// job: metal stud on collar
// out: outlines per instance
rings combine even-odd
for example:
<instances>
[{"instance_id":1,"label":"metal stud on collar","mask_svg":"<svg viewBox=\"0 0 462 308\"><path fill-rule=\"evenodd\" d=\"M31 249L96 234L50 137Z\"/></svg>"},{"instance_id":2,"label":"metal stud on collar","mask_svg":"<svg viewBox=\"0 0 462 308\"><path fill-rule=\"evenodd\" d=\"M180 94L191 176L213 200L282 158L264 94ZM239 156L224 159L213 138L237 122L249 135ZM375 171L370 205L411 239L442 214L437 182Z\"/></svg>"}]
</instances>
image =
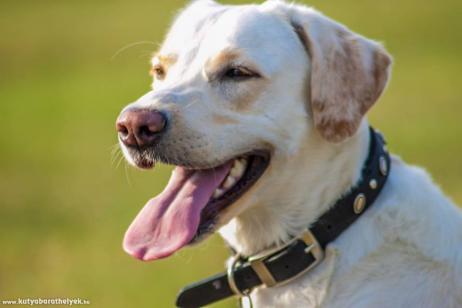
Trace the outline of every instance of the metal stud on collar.
<instances>
[{"instance_id":1,"label":"metal stud on collar","mask_svg":"<svg viewBox=\"0 0 462 308\"><path fill-rule=\"evenodd\" d=\"M370 188L374 190L377 189L378 185L378 183L376 179L372 179L371 181L370 179L369 186Z\"/></svg>"},{"instance_id":2,"label":"metal stud on collar","mask_svg":"<svg viewBox=\"0 0 462 308\"><path fill-rule=\"evenodd\" d=\"M387 162L384 156L380 156L379 161L379 167L380 171L383 176L386 176L388 172L388 169Z\"/></svg>"},{"instance_id":3,"label":"metal stud on collar","mask_svg":"<svg viewBox=\"0 0 462 308\"><path fill-rule=\"evenodd\" d=\"M361 193L355 199L353 206L353 211L354 209L355 214L359 214L364 210L366 203L366 199L365 195Z\"/></svg>"}]
</instances>

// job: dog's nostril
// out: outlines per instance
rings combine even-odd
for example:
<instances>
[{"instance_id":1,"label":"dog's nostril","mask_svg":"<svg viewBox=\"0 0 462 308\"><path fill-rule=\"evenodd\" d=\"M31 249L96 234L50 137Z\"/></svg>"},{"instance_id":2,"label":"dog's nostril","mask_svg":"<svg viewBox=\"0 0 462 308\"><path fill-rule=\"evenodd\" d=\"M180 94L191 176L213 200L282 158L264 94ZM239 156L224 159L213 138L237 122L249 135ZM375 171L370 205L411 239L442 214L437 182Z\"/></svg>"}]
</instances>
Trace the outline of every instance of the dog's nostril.
<instances>
[{"instance_id":1,"label":"dog's nostril","mask_svg":"<svg viewBox=\"0 0 462 308\"><path fill-rule=\"evenodd\" d=\"M126 121L118 119L118 120L116 123L116 129L120 136L123 138L127 137L129 134L130 133L128 128L126 125Z\"/></svg>"},{"instance_id":2,"label":"dog's nostril","mask_svg":"<svg viewBox=\"0 0 462 308\"><path fill-rule=\"evenodd\" d=\"M139 131L140 135L143 135L147 137L151 137L155 135L155 134L159 132L155 129L151 129L149 126L146 125L139 127Z\"/></svg>"},{"instance_id":3,"label":"dog's nostril","mask_svg":"<svg viewBox=\"0 0 462 308\"><path fill-rule=\"evenodd\" d=\"M119 134L123 137L127 136L129 133L128 129L124 126L120 126L118 129Z\"/></svg>"}]
</instances>

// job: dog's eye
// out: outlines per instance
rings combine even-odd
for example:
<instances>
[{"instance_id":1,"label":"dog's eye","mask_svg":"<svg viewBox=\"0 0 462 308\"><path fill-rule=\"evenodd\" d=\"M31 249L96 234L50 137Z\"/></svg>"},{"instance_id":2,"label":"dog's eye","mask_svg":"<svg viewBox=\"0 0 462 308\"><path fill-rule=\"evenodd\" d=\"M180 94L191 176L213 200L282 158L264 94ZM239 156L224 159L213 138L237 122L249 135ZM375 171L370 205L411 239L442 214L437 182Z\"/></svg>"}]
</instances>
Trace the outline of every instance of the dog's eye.
<instances>
[{"instance_id":1,"label":"dog's eye","mask_svg":"<svg viewBox=\"0 0 462 308\"><path fill-rule=\"evenodd\" d=\"M150 75L154 77L159 80L161 80L165 78L165 70L162 66L158 65L157 65L151 68Z\"/></svg>"},{"instance_id":2,"label":"dog's eye","mask_svg":"<svg viewBox=\"0 0 462 308\"><path fill-rule=\"evenodd\" d=\"M223 79L226 80L240 81L255 77L259 77L260 76L256 73L247 68L243 67L231 67L227 69L223 75Z\"/></svg>"}]
</instances>

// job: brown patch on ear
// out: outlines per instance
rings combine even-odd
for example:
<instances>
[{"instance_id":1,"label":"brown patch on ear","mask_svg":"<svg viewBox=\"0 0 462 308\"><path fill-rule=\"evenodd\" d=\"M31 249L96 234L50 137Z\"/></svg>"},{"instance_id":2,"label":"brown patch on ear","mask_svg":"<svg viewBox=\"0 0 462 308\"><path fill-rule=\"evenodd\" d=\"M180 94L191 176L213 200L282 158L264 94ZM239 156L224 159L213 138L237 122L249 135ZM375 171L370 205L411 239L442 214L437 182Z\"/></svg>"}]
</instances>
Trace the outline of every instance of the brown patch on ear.
<instances>
[{"instance_id":1,"label":"brown patch on ear","mask_svg":"<svg viewBox=\"0 0 462 308\"><path fill-rule=\"evenodd\" d=\"M335 50L325 50L330 54L330 58L326 60L325 67L321 69L318 65L313 65L311 81L311 89L312 107L315 125L322 136L329 141L334 142L339 142L353 135L356 131L363 115L369 108L372 104L369 89L361 89L367 82L367 75L363 70L358 68L362 66L358 47L355 41L347 41L347 34L338 31L341 49ZM317 99L320 97L324 97L324 99Z\"/></svg>"},{"instance_id":2,"label":"brown patch on ear","mask_svg":"<svg viewBox=\"0 0 462 308\"><path fill-rule=\"evenodd\" d=\"M323 138L331 142L336 143L340 142L353 135L356 131L360 123L355 120L337 119L323 118L321 119L315 120L315 124L316 128Z\"/></svg>"},{"instance_id":3,"label":"brown patch on ear","mask_svg":"<svg viewBox=\"0 0 462 308\"><path fill-rule=\"evenodd\" d=\"M340 142L354 134L357 130L364 115L381 95L388 79L388 70L391 60L385 51L377 44L371 42L333 23L330 29L320 35L311 37L300 25L291 24L304 46L311 60L310 93L311 108L314 124L320 134L327 140L333 142Z\"/></svg>"},{"instance_id":4,"label":"brown patch on ear","mask_svg":"<svg viewBox=\"0 0 462 308\"><path fill-rule=\"evenodd\" d=\"M391 58L384 49L379 49L375 51L374 58L374 79L376 83L376 89L378 89L376 96L376 100L380 97L387 84L389 75L389 69L392 63L392 59Z\"/></svg>"}]
</instances>

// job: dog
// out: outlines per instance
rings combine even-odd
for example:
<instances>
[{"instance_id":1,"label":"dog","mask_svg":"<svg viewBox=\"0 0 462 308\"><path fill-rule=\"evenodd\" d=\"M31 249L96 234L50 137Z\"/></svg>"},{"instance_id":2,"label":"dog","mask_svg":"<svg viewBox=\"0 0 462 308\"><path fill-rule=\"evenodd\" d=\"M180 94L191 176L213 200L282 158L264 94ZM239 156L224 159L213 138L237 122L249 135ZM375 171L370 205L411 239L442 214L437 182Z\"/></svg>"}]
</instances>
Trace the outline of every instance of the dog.
<instances>
[{"instance_id":1,"label":"dog","mask_svg":"<svg viewBox=\"0 0 462 308\"><path fill-rule=\"evenodd\" d=\"M377 102L386 87L393 61L382 45L353 32L346 27L311 8L276 0L257 5L222 5L210 0L199 0L191 3L176 19L159 51L152 59L153 89L122 110L116 124L121 148L128 162L142 169L151 169L157 161L175 166L165 190L146 204L128 229L123 242L124 251L141 260L148 261L168 257L183 247L197 243L217 230L230 247L241 256L252 256L273 247L281 247L313 224L361 180L361 171L367 157L371 137L365 113ZM376 200L361 216L325 248L323 260L312 269L287 283L270 287L263 285L246 294L255 307L462 307L462 213L439 189L423 169L405 164L398 156L392 156L388 179Z\"/></svg>"}]
</instances>

